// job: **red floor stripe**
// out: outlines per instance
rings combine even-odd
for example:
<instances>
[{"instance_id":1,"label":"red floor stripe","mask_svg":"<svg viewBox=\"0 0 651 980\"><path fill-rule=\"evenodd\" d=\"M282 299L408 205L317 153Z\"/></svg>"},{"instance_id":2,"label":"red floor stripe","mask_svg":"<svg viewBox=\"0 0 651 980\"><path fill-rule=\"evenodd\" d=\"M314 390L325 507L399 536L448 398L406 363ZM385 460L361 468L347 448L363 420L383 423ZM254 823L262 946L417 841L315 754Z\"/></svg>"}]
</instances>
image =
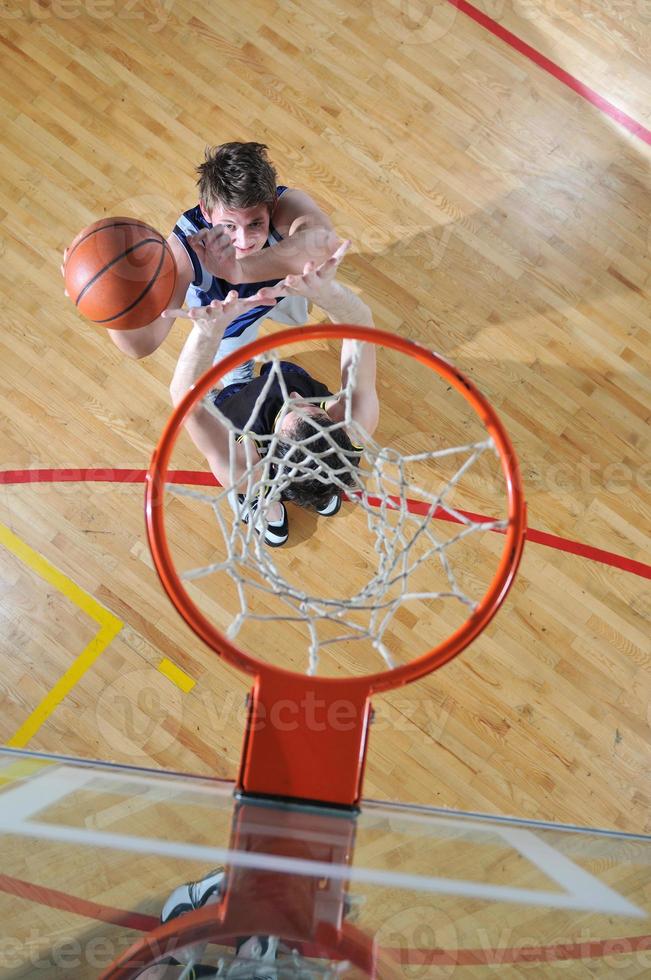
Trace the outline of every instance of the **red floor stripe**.
<instances>
[{"instance_id":1,"label":"red floor stripe","mask_svg":"<svg viewBox=\"0 0 651 980\"><path fill-rule=\"evenodd\" d=\"M524 963L545 963L551 977L554 963L564 961L608 957L618 955L629 955L651 950L651 934L642 936L588 940L580 942L546 946L533 946L447 950L439 949L409 949L385 950L402 964L437 966L449 965L458 966L486 965L499 967L505 964Z\"/></svg>"},{"instance_id":2,"label":"red floor stripe","mask_svg":"<svg viewBox=\"0 0 651 980\"><path fill-rule=\"evenodd\" d=\"M0 873L0 891L13 896L94 920L106 922L138 931L148 932L158 924L158 919L152 916L116 909L98 904L94 902L72 896L56 889L38 885Z\"/></svg>"},{"instance_id":3,"label":"red floor stripe","mask_svg":"<svg viewBox=\"0 0 651 980\"><path fill-rule=\"evenodd\" d=\"M517 51L539 67L551 75L644 142L651 145L651 130L635 120L625 112L555 63L470 3L465 0L448 0L448 2L485 29Z\"/></svg>"},{"instance_id":4,"label":"red floor stripe","mask_svg":"<svg viewBox=\"0 0 651 980\"><path fill-rule=\"evenodd\" d=\"M533 963L542 962L550 965L556 962L636 953L651 950L651 935L637 937L594 940L550 946L542 946L469 949L418 949L388 948L383 951L404 965L427 965L431 966L452 965L462 966L483 965L499 966L508 963ZM76 915L145 933L152 931L159 923L158 917L117 909L73 896L53 888L35 884L0 873L0 891L18 898Z\"/></svg>"},{"instance_id":5,"label":"red floor stripe","mask_svg":"<svg viewBox=\"0 0 651 980\"><path fill-rule=\"evenodd\" d=\"M0 471L0 485L63 482L87 482L142 483L147 471L140 469L93 468L67 469L53 469L17 470ZM526 534L527 541L613 567L643 578L651 579L651 565L576 541L534 529L529 527ZM198 486L216 486L216 482L212 474L202 471L176 470L169 473L170 482ZM421 512L428 506L412 500L409 507L415 512ZM464 511L469 518L485 521L490 518ZM450 519L447 515L441 513L436 516Z\"/></svg>"}]
</instances>

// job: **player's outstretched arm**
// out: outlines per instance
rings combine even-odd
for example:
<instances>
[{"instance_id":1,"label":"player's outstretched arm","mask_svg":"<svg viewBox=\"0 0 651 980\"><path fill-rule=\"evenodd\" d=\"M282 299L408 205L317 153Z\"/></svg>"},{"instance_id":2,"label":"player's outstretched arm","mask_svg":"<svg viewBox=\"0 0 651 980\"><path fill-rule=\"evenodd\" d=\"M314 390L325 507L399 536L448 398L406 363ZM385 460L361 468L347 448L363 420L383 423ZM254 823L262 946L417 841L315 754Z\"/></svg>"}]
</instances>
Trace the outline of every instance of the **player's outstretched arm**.
<instances>
[{"instance_id":1,"label":"player's outstretched arm","mask_svg":"<svg viewBox=\"0 0 651 980\"><path fill-rule=\"evenodd\" d=\"M313 261L318 265L331 256L341 244L341 240L334 230L330 220L312 199L302 191L292 189L285 192L279 201L273 216L274 227L284 236L280 242L237 260L235 249L228 234L220 224L187 237L188 241L196 252L203 266L212 274L233 284L263 282L302 272L307 261Z\"/></svg>"},{"instance_id":2,"label":"player's outstretched arm","mask_svg":"<svg viewBox=\"0 0 651 980\"><path fill-rule=\"evenodd\" d=\"M248 309L262 304L273 305L278 294L277 288L260 290L255 296L241 299L232 290L224 301L214 301L208 306L190 310L172 309L165 311L165 319L172 319L178 316L190 319L193 325L180 354L170 386L170 392L174 406L178 405L197 381L212 365L224 333L229 324ZM227 486L230 479L228 430L220 421L199 402L185 421L185 427L193 442L206 458L211 470L222 485Z\"/></svg>"},{"instance_id":3,"label":"player's outstretched arm","mask_svg":"<svg viewBox=\"0 0 651 980\"><path fill-rule=\"evenodd\" d=\"M282 290L284 294L304 296L324 310L333 323L351 323L363 326L374 326L371 310L362 300L347 287L336 279L337 269L350 245L350 241L345 241L327 261L318 266L311 262L306 264L302 276L287 276L276 288ZM379 405L376 388L376 345L363 343L357 363L351 409L353 419L370 435L375 431L379 417ZM341 379L342 389L347 384L356 348L356 341L345 339L342 344L341 359ZM337 405L328 410L330 415L340 415L343 419L344 405Z\"/></svg>"}]
</instances>

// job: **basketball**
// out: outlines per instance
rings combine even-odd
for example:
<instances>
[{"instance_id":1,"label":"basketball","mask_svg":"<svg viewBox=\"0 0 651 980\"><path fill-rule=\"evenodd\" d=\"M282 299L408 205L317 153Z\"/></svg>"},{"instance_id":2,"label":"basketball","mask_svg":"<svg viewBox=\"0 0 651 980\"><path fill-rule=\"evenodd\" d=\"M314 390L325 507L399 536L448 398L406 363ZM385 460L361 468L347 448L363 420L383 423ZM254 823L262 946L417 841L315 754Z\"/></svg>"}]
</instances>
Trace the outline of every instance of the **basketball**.
<instances>
[{"instance_id":1,"label":"basketball","mask_svg":"<svg viewBox=\"0 0 651 980\"><path fill-rule=\"evenodd\" d=\"M126 217L104 218L90 225L77 235L69 247L64 270L66 291L80 312L91 321L112 329L128 330L142 327L154 321L169 305L176 284L176 264L170 247L158 231L140 220Z\"/></svg>"}]
</instances>

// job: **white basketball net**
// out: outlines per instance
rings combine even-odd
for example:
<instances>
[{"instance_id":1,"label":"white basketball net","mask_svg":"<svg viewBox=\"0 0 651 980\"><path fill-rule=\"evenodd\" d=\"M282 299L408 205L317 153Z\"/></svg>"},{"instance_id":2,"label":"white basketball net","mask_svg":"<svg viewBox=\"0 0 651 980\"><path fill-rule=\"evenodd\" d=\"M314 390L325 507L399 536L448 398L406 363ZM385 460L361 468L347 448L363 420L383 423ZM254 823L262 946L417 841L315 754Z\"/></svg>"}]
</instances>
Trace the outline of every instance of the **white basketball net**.
<instances>
[{"instance_id":1,"label":"white basketball net","mask_svg":"<svg viewBox=\"0 0 651 980\"><path fill-rule=\"evenodd\" d=\"M225 571L236 585L240 608L226 634L234 640L245 621L303 623L308 631L309 641L307 674L317 673L320 650L328 644L353 640L369 640L388 668L396 666L383 638L395 614L404 604L419 600L451 600L464 605L470 614L478 606L478 598L467 595L460 586L454 567L454 546L473 534L506 529L507 520L473 520L447 502L453 490L484 454L496 452L489 433L480 441L409 455L377 443L351 417L352 394L355 388L361 342L357 342L346 385L337 395L343 397L345 418L331 428L325 427L302 442L292 440L286 432L254 437L264 455L261 460L250 437L251 425L238 429L206 398L203 403L229 430L232 463L237 439L242 440L247 453L245 502L241 504L233 493L220 488L216 494L168 483L170 492L205 502L214 512L227 551L222 560L184 572L181 577L187 582ZM275 455L279 440L303 450L309 459L321 459L334 450L338 457L335 468L322 464L316 475L320 482L342 492L355 506L363 509L375 556L375 567L369 579L355 594L343 597L310 594L297 582L291 582L277 569L277 551L264 543L265 514L290 482L315 478L315 470L304 461L295 464ZM411 465L445 458L459 464L452 476L434 491L412 483L406 473ZM285 402L281 414L301 409L291 397L275 351L259 358L270 366L252 418L277 380ZM409 586L417 569L435 566L444 572L444 587L434 592ZM260 613L251 608L253 595L275 596L280 611L276 614ZM345 454L331 436L337 428L344 428L354 446L364 446L360 461L358 452ZM311 455L310 444L320 437L326 438L329 452ZM447 537L441 534L441 519L456 522L459 531ZM322 637L319 627L324 623L336 624L335 636ZM321 402L323 398L301 399L301 403ZM358 489L352 490L346 479L346 473ZM236 474L231 464L231 482L235 484ZM255 514L251 516L250 503L256 502ZM232 508L221 506L227 498ZM250 514L248 524L241 519Z\"/></svg>"},{"instance_id":2,"label":"white basketball net","mask_svg":"<svg viewBox=\"0 0 651 980\"><path fill-rule=\"evenodd\" d=\"M222 958L214 978L228 978L228 980L249 980L253 977L263 980L342 980L350 970L350 963L346 961L338 962L334 961L317 963L304 958L294 949L289 955L280 955L271 962L252 959L236 960Z\"/></svg>"},{"instance_id":3,"label":"white basketball net","mask_svg":"<svg viewBox=\"0 0 651 980\"><path fill-rule=\"evenodd\" d=\"M215 967L205 962L205 945L201 951L201 955L188 956L177 952L174 957L181 955L185 967L178 976L178 980L195 980L197 968L202 968L201 976L207 978L211 977L215 980L250 980L254 978L262 980L342 980L350 970L350 963L346 961L308 961L295 950L287 953L276 952L278 941L275 937L269 937L274 952L273 959L250 957L220 956ZM152 968L148 965L143 972L147 972Z\"/></svg>"}]
</instances>

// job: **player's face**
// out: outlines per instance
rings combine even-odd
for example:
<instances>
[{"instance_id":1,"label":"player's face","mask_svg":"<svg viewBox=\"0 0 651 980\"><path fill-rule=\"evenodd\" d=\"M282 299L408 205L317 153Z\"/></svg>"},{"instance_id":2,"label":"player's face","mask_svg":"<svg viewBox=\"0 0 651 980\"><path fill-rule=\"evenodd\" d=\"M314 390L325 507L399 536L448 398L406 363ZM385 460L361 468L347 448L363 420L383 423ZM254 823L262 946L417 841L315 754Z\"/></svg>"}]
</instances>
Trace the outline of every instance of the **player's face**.
<instances>
[{"instance_id":1,"label":"player's face","mask_svg":"<svg viewBox=\"0 0 651 980\"><path fill-rule=\"evenodd\" d=\"M266 242L269 232L270 214L265 204L246 209L237 209L223 208L218 204L209 215L209 219L213 225L220 224L230 237L236 249L236 257L239 259L262 248Z\"/></svg>"}]
</instances>

